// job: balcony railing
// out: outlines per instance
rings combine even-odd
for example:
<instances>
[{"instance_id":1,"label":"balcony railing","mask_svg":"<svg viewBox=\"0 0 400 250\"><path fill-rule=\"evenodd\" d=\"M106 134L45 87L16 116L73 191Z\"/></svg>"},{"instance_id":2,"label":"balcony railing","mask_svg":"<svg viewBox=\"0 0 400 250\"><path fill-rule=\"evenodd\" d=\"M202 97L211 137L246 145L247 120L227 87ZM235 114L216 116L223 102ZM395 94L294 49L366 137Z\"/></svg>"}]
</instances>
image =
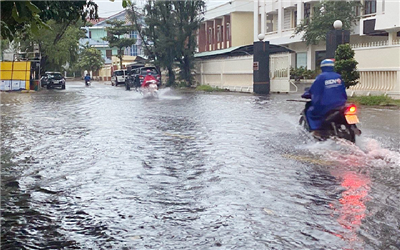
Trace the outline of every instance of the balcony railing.
<instances>
[{"instance_id":1,"label":"balcony railing","mask_svg":"<svg viewBox=\"0 0 400 250\"><path fill-rule=\"evenodd\" d=\"M400 39L394 39L390 45L388 40L382 41L376 41L364 43L355 44L351 44L351 46L353 49L360 48L374 47L378 47L394 45L400 45Z\"/></svg>"}]
</instances>

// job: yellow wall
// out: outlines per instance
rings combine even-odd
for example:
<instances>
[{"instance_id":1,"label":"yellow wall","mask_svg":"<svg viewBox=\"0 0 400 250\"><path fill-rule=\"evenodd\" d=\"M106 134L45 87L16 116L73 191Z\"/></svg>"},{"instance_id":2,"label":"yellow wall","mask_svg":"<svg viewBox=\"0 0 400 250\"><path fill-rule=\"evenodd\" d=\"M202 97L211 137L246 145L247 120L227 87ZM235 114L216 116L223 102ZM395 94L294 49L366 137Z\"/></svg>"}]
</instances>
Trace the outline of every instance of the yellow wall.
<instances>
[{"instance_id":1,"label":"yellow wall","mask_svg":"<svg viewBox=\"0 0 400 250\"><path fill-rule=\"evenodd\" d=\"M0 80L9 81L25 81L25 89L30 89L30 74L31 62L27 61L22 61L24 62L0 62Z\"/></svg>"},{"instance_id":2,"label":"yellow wall","mask_svg":"<svg viewBox=\"0 0 400 250\"><path fill-rule=\"evenodd\" d=\"M254 25L253 21L253 13L237 12L233 13L231 13L231 36L232 42L231 47L239 46L253 44L253 29Z\"/></svg>"}]
</instances>

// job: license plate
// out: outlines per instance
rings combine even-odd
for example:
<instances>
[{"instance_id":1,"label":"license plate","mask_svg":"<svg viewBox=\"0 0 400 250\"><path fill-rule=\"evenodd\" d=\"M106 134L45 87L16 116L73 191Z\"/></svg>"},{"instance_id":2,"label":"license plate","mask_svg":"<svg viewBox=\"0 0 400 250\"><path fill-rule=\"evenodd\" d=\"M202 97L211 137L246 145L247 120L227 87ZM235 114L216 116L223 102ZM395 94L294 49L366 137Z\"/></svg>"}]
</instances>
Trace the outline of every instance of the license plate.
<instances>
[{"instance_id":1,"label":"license plate","mask_svg":"<svg viewBox=\"0 0 400 250\"><path fill-rule=\"evenodd\" d=\"M345 115L346 120L348 124L354 124L359 123L359 121L357 115Z\"/></svg>"}]
</instances>

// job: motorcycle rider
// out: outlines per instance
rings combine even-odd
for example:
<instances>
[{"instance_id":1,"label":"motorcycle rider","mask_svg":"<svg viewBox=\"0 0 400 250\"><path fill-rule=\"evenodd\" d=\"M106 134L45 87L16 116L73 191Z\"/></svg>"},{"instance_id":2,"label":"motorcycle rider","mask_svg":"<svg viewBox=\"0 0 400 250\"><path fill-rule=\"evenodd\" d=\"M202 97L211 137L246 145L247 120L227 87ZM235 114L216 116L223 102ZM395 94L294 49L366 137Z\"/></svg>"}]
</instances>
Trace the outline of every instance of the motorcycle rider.
<instances>
[{"instance_id":1,"label":"motorcycle rider","mask_svg":"<svg viewBox=\"0 0 400 250\"><path fill-rule=\"evenodd\" d=\"M321 136L320 131L322 125L325 117L328 112L345 104L347 100L347 96L344 82L340 74L334 72L334 61L330 59L324 59L320 65L322 73L318 75L314 82L311 86L309 90L304 93L301 97L304 98L311 99L311 102L307 108L306 115L310 129L312 130L315 136Z\"/></svg>"},{"instance_id":2,"label":"motorcycle rider","mask_svg":"<svg viewBox=\"0 0 400 250\"><path fill-rule=\"evenodd\" d=\"M142 85L140 86L143 88L149 87L148 86L151 82L152 80L156 81L155 77L151 75L151 70L148 69L147 72L147 74L143 81Z\"/></svg>"},{"instance_id":3,"label":"motorcycle rider","mask_svg":"<svg viewBox=\"0 0 400 250\"><path fill-rule=\"evenodd\" d=\"M91 74L87 73L84 79L85 79L85 84L88 85L88 82L91 80L90 75Z\"/></svg>"}]
</instances>

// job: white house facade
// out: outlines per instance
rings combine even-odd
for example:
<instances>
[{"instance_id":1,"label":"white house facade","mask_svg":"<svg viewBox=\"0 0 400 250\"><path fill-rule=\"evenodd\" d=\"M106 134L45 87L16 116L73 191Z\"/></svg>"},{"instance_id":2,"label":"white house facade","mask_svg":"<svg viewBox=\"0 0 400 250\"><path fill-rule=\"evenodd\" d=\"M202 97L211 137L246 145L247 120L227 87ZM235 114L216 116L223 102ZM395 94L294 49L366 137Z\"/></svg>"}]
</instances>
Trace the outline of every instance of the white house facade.
<instances>
[{"instance_id":1,"label":"white house facade","mask_svg":"<svg viewBox=\"0 0 400 250\"><path fill-rule=\"evenodd\" d=\"M400 19L399 15L400 11L400 1L394 0L361 0L360 2L366 7L355 10L360 17L358 24L351 31L350 43L355 51L355 59L359 62L358 67L360 74L360 83L350 89L354 93L359 92L362 94L384 93L400 99ZM294 31L296 27L304 19L313 15L314 7L320 0L254 0L254 25L253 40L258 41L259 34L264 34L264 40L276 45L283 45L296 52L292 55L292 67L305 67L312 70L318 68L319 62L325 58L326 46L325 41L315 45L307 46L301 39L301 34L294 36Z\"/></svg>"}]
</instances>

